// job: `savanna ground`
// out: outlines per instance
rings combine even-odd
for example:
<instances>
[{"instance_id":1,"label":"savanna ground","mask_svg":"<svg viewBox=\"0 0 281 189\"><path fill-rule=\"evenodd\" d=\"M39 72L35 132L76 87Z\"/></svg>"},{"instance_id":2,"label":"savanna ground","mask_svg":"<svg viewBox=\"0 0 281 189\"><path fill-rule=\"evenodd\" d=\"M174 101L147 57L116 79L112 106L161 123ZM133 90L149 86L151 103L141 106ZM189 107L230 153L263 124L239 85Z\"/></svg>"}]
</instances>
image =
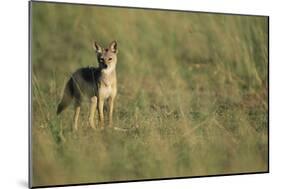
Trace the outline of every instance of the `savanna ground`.
<instances>
[{"instance_id":1,"label":"savanna ground","mask_svg":"<svg viewBox=\"0 0 281 189\"><path fill-rule=\"evenodd\" d=\"M268 17L257 17L180 12L167 12L151 10L129 9L44 3L32 2L32 153L32 186L143 179L254 172L268 171L268 45ZM82 107L78 134L73 135L71 131L73 108L68 108L61 116L56 116L56 109L66 82L72 72L81 67L97 65L95 54L91 44L96 39L103 47L115 38L119 49L117 68L118 80L118 94L114 111L114 126L122 128L137 128L125 133L111 130L94 131L89 128L87 120L88 112L88 103ZM61 127L66 141L62 142L60 131Z\"/></svg>"}]
</instances>

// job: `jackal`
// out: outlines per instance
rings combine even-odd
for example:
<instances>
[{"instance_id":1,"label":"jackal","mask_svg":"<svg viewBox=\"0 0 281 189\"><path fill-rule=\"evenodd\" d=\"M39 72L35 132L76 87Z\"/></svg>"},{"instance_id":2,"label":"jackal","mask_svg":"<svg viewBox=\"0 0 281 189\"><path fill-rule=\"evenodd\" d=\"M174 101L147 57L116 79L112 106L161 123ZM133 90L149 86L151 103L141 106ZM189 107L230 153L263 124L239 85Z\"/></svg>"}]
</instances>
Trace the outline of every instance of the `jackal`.
<instances>
[{"instance_id":1,"label":"jackal","mask_svg":"<svg viewBox=\"0 0 281 189\"><path fill-rule=\"evenodd\" d=\"M93 67L89 67L81 68L72 74L70 78L66 84L62 98L57 108L57 115L59 114L74 100L75 113L73 119L73 129L76 131L78 128L78 121L80 110L81 105L83 100L85 99L89 100L90 104L89 109L89 125L94 129L96 129L95 122L94 118L95 116L96 109L98 109L99 117L99 124L102 129L104 128L104 111L103 113L105 99L109 101L109 127L112 127L112 118L114 102L116 96L117 90L116 68L117 60L117 53L118 53L116 41L112 41L108 47L109 48L103 48L96 42L93 43L93 47L96 53L98 64L97 68Z\"/></svg>"}]
</instances>

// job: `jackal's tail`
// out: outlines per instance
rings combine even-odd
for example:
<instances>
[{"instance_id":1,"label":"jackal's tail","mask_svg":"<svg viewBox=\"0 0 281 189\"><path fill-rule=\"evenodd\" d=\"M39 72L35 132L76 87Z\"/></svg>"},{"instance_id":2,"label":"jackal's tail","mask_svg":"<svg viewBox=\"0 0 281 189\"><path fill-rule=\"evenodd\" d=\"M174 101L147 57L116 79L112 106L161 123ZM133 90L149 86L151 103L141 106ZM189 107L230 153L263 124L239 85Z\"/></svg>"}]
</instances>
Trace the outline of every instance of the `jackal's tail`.
<instances>
[{"instance_id":1,"label":"jackal's tail","mask_svg":"<svg viewBox=\"0 0 281 189\"><path fill-rule=\"evenodd\" d=\"M59 115L71 102L73 98L74 89L73 86L73 80L71 77L70 79L67 83L65 87L63 95L61 100L57 108L57 115Z\"/></svg>"}]
</instances>

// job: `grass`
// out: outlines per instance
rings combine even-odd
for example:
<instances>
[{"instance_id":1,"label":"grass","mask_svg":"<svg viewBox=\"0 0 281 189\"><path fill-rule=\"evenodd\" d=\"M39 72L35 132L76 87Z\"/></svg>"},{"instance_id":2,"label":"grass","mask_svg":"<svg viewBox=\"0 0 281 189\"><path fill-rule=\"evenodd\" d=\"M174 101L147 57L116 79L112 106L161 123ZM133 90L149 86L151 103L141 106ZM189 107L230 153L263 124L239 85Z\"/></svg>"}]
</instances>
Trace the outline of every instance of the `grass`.
<instances>
[{"instance_id":1,"label":"grass","mask_svg":"<svg viewBox=\"0 0 281 189\"><path fill-rule=\"evenodd\" d=\"M32 2L32 158L32 186L51 185L172 177L255 172L268 171L268 21L266 17L260 17L181 12L169 12L150 10L130 9ZM126 133L109 130L94 131L89 128L87 121L88 104L82 107L78 133L74 135L71 131L73 108L69 108L60 116L56 116L56 109L64 86L69 76L77 69L84 66L98 65L91 44L95 39L104 46L114 39L118 41L119 52L117 69L118 77L118 92L114 114L114 125L123 128L139 127ZM61 140L61 129L67 142Z\"/></svg>"}]
</instances>

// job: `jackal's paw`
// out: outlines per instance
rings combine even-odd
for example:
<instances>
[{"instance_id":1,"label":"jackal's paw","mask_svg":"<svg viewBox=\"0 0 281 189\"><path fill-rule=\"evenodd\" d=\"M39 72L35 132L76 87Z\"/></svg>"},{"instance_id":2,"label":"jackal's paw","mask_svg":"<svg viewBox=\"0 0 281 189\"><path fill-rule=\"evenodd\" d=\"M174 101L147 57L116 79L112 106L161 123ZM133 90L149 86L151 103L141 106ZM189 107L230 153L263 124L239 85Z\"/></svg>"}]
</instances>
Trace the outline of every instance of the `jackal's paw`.
<instances>
[{"instance_id":1,"label":"jackal's paw","mask_svg":"<svg viewBox=\"0 0 281 189\"><path fill-rule=\"evenodd\" d=\"M91 129L96 130L97 130L96 126L91 126L90 125Z\"/></svg>"},{"instance_id":2,"label":"jackal's paw","mask_svg":"<svg viewBox=\"0 0 281 189\"><path fill-rule=\"evenodd\" d=\"M100 130L104 130L105 129L103 125L102 127L101 125Z\"/></svg>"},{"instance_id":3,"label":"jackal's paw","mask_svg":"<svg viewBox=\"0 0 281 189\"><path fill-rule=\"evenodd\" d=\"M66 140L63 134L61 132L59 136L59 137L62 143L65 143L66 141Z\"/></svg>"},{"instance_id":4,"label":"jackal's paw","mask_svg":"<svg viewBox=\"0 0 281 189\"><path fill-rule=\"evenodd\" d=\"M73 132L71 136L72 139L77 140L78 138L78 132L76 131L77 132Z\"/></svg>"},{"instance_id":5,"label":"jackal's paw","mask_svg":"<svg viewBox=\"0 0 281 189\"><path fill-rule=\"evenodd\" d=\"M71 129L72 133L77 133L78 132L78 128L76 127L74 127Z\"/></svg>"},{"instance_id":6,"label":"jackal's paw","mask_svg":"<svg viewBox=\"0 0 281 189\"><path fill-rule=\"evenodd\" d=\"M88 124L91 129L96 130L96 127L94 121L91 119L90 118Z\"/></svg>"}]
</instances>

